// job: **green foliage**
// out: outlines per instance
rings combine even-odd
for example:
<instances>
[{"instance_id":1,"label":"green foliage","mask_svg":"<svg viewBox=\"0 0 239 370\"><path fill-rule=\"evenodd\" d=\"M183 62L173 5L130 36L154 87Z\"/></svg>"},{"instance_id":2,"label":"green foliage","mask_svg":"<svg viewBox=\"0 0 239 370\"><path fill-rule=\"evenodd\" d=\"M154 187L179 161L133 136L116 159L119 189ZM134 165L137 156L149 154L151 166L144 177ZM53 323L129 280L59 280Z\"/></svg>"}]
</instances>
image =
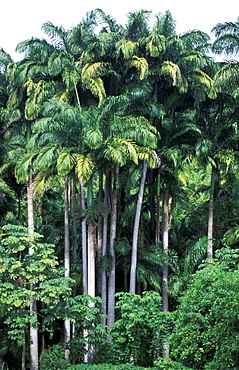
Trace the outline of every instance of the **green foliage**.
<instances>
[{"instance_id":1,"label":"green foliage","mask_svg":"<svg viewBox=\"0 0 239 370\"><path fill-rule=\"evenodd\" d=\"M33 298L48 305L54 306L61 300L65 300L71 291L68 286L68 282L64 277L64 270L57 267L58 263L57 259L54 253L54 246L49 244L39 242L40 236L37 234L29 235L26 228L21 226L5 225L3 231L0 247L0 303L8 313L4 321L9 325L8 336L22 344L24 333L28 326L29 322L35 322L34 316L29 316L29 308ZM34 290L31 289L31 284L34 284ZM31 249L34 253L29 253Z\"/></svg>"},{"instance_id":2,"label":"green foliage","mask_svg":"<svg viewBox=\"0 0 239 370\"><path fill-rule=\"evenodd\" d=\"M40 356L40 370L64 370L69 368L70 366L69 362L64 358L64 347L61 345L56 345L51 348L46 348L48 349L43 350Z\"/></svg>"},{"instance_id":3,"label":"green foliage","mask_svg":"<svg viewBox=\"0 0 239 370\"><path fill-rule=\"evenodd\" d=\"M168 334L169 326L170 328L169 316L162 311L161 297L158 293L151 291L143 293L142 297L138 295L130 293L117 293L116 296L119 299L115 306L119 311L119 318L112 327L111 334L113 341L111 358L113 363L134 362L135 365L152 366L154 358L161 355L163 338Z\"/></svg>"},{"instance_id":4,"label":"green foliage","mask_svg":"<svg viewBox=\"0 0 239 370\"><path fill-rule=\"evenodd\" d=\"M151 368L147 367L147 368L139 366L136 366L132 364L124 364L114 365L106 363L98 365L96 365L89 364L89 365L84 364L74 365L71 366L67 369L72 370L88 370L86 369L93 370L157 370L157 368Z\"/></svg>"},{"instance_id":5,"label":"green foliage","mask_svg":"<svg viewBox=\"0 0 239 370\"><path fill-rule=\"evenodd\" d=\"M176 362L169 358L167 359L161 359L157 361L156 360L154 366L155 364L156 369L165 370L190 370L189 368L184 366L184 365L179 362Z\"/></svg>"},{"instance_id":6,"label":"green foliage","mask_svg":"<svg viewBox=\"0 0 239 370\"><path fill-rule=\"evenodd\" d=\"M205 263L203 268L194 275L189 286L180 299L180 305L173 315L175 326L170 340L172 357L180 361L186 365L196 369L232 369L239 366L238 357L238 339L239 297L238 290L239 286L238 263L237 253L230 252L228 248L220 250L217 255L221 259L209 261ZM231 257L237 260L236 265L231 261Z\"/></svg>"}]
</instances>

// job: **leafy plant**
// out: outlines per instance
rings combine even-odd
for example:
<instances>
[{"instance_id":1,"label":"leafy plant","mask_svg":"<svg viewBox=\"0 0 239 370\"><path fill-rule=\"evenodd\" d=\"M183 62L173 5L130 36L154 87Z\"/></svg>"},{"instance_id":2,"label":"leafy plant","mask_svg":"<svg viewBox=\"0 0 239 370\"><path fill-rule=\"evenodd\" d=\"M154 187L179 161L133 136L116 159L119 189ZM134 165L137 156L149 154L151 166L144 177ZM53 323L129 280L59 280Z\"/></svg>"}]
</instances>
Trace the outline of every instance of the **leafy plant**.
<instances>
[{"instance_id":1,"label":"leafy plant","mask_svg":"<svg viewBox=\"0 0 239 370\"><path fill-rule=\"evenodd\" d=\"M167 335L170 326L169 315L162 311L162 300L159 294L153 291L143 292L142 296L130 293L116 293L118 300L116 307L119 311L119 318L112 327L111 336L113 340L112 351L112 362L117 363L132 362L136 365L147 366L153 366L153 360L161 355L163 338Z\"/></svg>"},{"instance_id":2,"label":"leafy plant","mask_svg":"<svg viewBox=\"0 0 239 370\"><path fill-rule=\"evenodd\" d=\"M64 347L61 345L56 345L51 348L48 348L43 351L42 352L40 358L40 370L49 370L47 369L56 370L64 370L69 368L70 366L69 362L65 360L64 355Z\"/></svg>"},{"instance_id":3,"label":"leafy plant","mask_svg":"<svg viewBox=\"0 0 239 370\"><path fill-rule=\"evenodd\" d=\"M185 365L198 369L218 369L235 368L239 366L238 356L239 336L238 338L239 298L238 290L239 286L238 263L233 267L232 259L238 254L233 251L229 252L229 248L219 250L217 254L220 259L205 263L203 268L194 275L190 284L180 299L180 305L173 315L174 319L175 327L170 339L172 358L177 359Z\"/></svg>"}]
</instances>

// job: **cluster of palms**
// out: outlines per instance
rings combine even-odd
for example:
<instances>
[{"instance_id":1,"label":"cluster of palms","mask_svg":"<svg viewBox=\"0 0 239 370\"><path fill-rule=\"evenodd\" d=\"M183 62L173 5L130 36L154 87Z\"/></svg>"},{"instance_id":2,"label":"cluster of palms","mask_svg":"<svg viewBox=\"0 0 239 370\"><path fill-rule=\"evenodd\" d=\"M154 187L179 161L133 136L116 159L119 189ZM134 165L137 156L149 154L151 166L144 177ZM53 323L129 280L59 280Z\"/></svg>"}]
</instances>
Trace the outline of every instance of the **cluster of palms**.
<instances>
[{"instance_id":1,"label":"cluster of palms","mask_svg":"<svg viewBox=\"0 0 239 370\"><path fill-rule=\"evenodd\" d=\"M14 63L9 55L1 50L1 84L0 97L2 132L2 171L5 181L0 183L1 194L11 197L11 186L7 184L6 171L13 171L18 182L26 184L28 226L30 234L36 227L34 217L34 197L38 199L50 190L59 194L59 189L64 190L64 264L66 278L72 274L72 265L82 264L82 286L79 291L94 296L99 293L105 302L101 310L108 315L103 321L109 328L114 322L117 261L121 261L120 268L130 292L135 293L137 284L144 283L144 287L159 288L162 280L163 310L168 311L168 275L169 267L173 268L173 259L169 254L169 226L176 195L179 190L179 174L183 172L185 163L194 157L206 166L210 164L212 169L208 226L208 258L213 257L213 204L216 188L219 183L221 165L233 160L236 147L238 112L237 97L238 63L234 61L220 65L207 55L210 50L219 53L224 49L228 52L238 51L238 24L227 23L213 28L217 39L212 46L206 33L194 30L179 36L175 32L175 24L169 12L157 15L153 28L149 27L150 12L144 11L129 14L127 26L123 27L97 8L70 31L46 22L42 28L49 40L33 38L19 43L17 50L25 56L20 62ZM198 262L205 250L199 242L188 259L191 264ZM65 342L69 341L71 333L70 322L65 320ZM37 330L32 327L32 347L37 348ZM32 350L32 368L38 367L38 354ZM146 260L151 264L148 269L143 265ZM96 262L103 267L97 273ZM157 247L146 249L145 245ZM127 260L131 253L131 263ZM38 222L39 231L42 225Z\"/></svg>"}]
</instances>

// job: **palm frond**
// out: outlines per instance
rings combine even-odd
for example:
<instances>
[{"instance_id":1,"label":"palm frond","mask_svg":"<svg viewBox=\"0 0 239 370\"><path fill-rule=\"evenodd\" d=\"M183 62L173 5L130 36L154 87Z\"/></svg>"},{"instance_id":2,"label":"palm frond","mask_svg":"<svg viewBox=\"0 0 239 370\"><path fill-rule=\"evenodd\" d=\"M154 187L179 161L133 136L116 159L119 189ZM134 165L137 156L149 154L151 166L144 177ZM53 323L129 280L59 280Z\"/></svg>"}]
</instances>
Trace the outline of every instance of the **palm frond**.
<instances>
[{"instance_id":1,"label":"palm frond","mask_svg":"<svg viewBox=\"0 0 239 370\"><path fill-rule=\"evenodd\" d=\"M116 53L119 57L120 53L122 53L124 58L127 59L128 59L132 58L136 51L137 47L137 43L135 42L123 39L122 39L116 43Z\"/></svg>"},{"instance_id":2,"label":"palm frond","mask_svg":"<svg viewBox=\"0 0 239 370\"><path fill-rule=\"evenodd\" d=\"M179 66L170 61L164 61L161 68L161 74L165 76L169 76L171 78L173 87L174 86L178 86L179 85L181 80L182 80L181 72Z\"/></svg>"},{"instance_id":3,"label":"palm frond","mask_svg":"<svg viewBox=\"0 0 239 370\"><path fill-rule=\"evenodd\" d=\"M208 244L208 238L205 236L200 239L188 250L184 260L184 275L187 276L191 274L195 269L195 268L199 263L200 265L200 261L205 255L207 250Z\"/></svg>"},{"instance_id":4,"label":"palm frond","mask_svg":"<svg viewBox=\"0 0 239 370\"><path fill-rule=\"evenodd\" d=\"M84 154L79 154L75 157L76 163L75 170L77 175L81 182L82 180L84 183L88 181L92 175L93 171L95 167L95 163L92 154L82 155Z\"/></svg>"},{"instance_id":5,"label":"palm frond","mask_svg":"<svg viewBox=\"0 0 239 370\"><path fill-rule=\"evenodd\" d=\"M43 22L42 28L43 32L49 37L54 44L55 47L59 49L63 49L68 50L68 46L69 42L70 31L65 30L62 26L56 26L52 24L54 23L49 22L45 22L44 24Z\"/></svg>"},{"instance_id":6,"label":"palm frond","mask_svg":"<svg viewBox=\"0 0 239 370\"><path fill-rule=\"evenodd\" d=\"M140 71L140 80L142 80L146 75L148 71L148 63L146 59L142 57L137 57L135 54L132 58L131 65L132 66L136 68L136 69Z\"/></svg>"},{"instance_id":7,"label":"palm frond","mask_svg":"<svg viewBox=\"0 0 239 370\"><path fill-rule=\"evenodd\" d=\"M75 166L76 164L77 158L77 154L73 151L72 153L72 148L63 148L57 158L57 170L59 174L64 176L68 175Z\"/></svg>"}]
</instances>

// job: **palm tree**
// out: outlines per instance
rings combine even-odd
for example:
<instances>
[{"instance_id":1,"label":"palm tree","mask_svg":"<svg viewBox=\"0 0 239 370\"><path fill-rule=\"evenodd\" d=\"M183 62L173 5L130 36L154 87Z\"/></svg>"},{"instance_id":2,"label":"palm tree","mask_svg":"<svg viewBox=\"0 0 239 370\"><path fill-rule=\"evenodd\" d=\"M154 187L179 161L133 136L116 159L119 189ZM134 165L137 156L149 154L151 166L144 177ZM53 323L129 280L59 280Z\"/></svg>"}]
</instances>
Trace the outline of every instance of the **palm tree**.
<instances>
[{"instance_id":1,"label":"palm tree","mask_svg":"<svg viewBox=\"0 0 239 370\"><path fill-rule=\"evenodd\" d=\"M211 102L211 104L202 104L197 120L198 126L201 129L202 137L199 141L196 147L196 152L201 161L205 164L210 164L211 168L211 175L209 203L208 224L208 258L213 258L213 221L214 203L215 197L218 192L220 184L220 175L223 162L227 162L231 151L235 148L237 135L235 126L233 124L233 116L228 103L226 106L225 101L228 99L221 93L216 100Z\"/></svg>"},{"instance_id":2,"label":"palm tree","mask_svg":"<svg viewBox=\"0 0 239 370\"><path fill-rule=\"evenodd\" d=\"M212 32L215 35L216 39L213 44L212 50L215 54L219 54L224 53L228 55L234 55L238 54L239 50L239 42L238 44L239 38L239 17L236 22L229 22L219 23L213 27Z\"/></svg>"}]
</instances>

